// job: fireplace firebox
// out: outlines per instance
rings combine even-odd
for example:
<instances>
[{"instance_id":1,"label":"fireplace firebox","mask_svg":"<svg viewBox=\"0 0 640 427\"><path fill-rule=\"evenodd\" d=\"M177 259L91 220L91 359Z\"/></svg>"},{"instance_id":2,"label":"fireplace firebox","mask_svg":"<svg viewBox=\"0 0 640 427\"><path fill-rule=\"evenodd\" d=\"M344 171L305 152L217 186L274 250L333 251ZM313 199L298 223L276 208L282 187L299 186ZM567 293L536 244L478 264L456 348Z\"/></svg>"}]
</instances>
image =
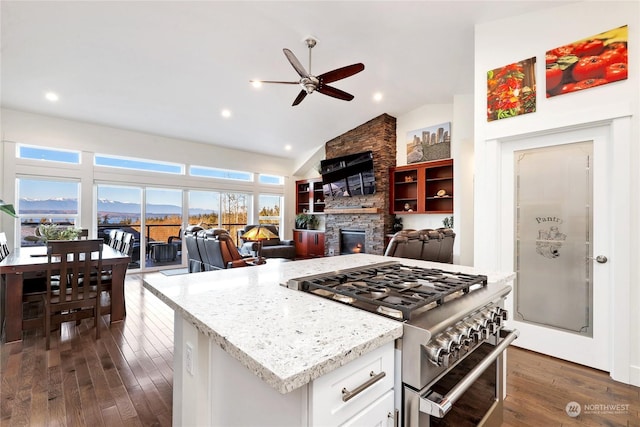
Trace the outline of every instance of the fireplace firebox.
<instances>
[{"instance_id":1,"label":"fireplace firebox","mask_svg":"<svg viewBox=\"0 0 640 427\"><path fill-rule=\"evenodd\" d=\"M365 230L351 230L341 229L340 232L340 255L348 254L361 253L365 253Z\"/></svg>"}]
</instances>

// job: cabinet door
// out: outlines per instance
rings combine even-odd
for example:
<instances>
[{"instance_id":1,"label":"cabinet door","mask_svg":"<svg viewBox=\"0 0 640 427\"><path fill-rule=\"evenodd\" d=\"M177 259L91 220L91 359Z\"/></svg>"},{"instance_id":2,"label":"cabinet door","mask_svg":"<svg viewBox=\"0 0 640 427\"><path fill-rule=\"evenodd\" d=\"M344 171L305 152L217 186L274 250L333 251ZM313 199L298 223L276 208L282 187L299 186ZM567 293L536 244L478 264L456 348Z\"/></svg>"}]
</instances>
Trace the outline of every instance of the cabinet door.
<instances>
[{"instance_id":1,"label":"cabinet door","mask_svg":"<svg viewBox=\"0 0 640 427\"><path fill-rule=\"evenodd\" d=\"M307 235L308 233L304 231L294 231L293 234L295 244L296 252L296 258L303 258L307 257L308 246Z\"/></svg>"},{"instance_id":2,"label":"cabinet door","mask_svg":"<svg viewBox=\"0 0 640 427\"><path fill-rule=\"evenodd\" d=\"M343 424L342 427L389 427L394 426L394 390L390 390L373 403Z\"/></svg>"},{"instance_id":3,"label":"cabinet door","mask_svg":"<svg viewBox=\"0 0 640 427\"><path fill-rule=\"evenodd\" d=\"M308 232L308 248L307 248L309 256L320 257L324 256L324 233L318 232Z\"/></svg>"},{"instance_id":4,"label":"cabinet door","mask_svg":"<svg viewBox=\"0 0 640 427\"><path fill-rule=\"evenodd\" d=\"M392 398L388 410L393 414L394 365L394 343L390 342L371 352L367 353L339 368L313 381L310 391L311 425L316 426L334 426L341 425L357 416L363 411L371 409L381 410L377 406L380 398L391 392ZM361 387L365 387L346 401L342 398L346 391L356 391ZM355 423L351 425L366 425Z\"/></svg>"}]
</instances>

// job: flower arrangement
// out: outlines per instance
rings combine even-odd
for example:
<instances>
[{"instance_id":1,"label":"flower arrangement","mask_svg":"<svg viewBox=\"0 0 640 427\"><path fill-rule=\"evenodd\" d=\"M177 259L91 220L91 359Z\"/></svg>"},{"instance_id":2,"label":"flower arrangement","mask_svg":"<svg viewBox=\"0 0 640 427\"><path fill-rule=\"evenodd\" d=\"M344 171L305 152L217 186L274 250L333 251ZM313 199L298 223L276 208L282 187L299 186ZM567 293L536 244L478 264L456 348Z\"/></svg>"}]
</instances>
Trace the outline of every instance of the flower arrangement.
<instances>
[{"instance_id":1,"label":"flower arrangement","mask_svg":"<svg viewBox=\"0 0 640 427\"><path fill-rule=\"evenodd\" d=\"M70 226L65 228L55 224L40 224L36 229L35 235L45 243L50 240L73 240L77 239L81 232L81 228Z\"/></svg>"}]
</instances>

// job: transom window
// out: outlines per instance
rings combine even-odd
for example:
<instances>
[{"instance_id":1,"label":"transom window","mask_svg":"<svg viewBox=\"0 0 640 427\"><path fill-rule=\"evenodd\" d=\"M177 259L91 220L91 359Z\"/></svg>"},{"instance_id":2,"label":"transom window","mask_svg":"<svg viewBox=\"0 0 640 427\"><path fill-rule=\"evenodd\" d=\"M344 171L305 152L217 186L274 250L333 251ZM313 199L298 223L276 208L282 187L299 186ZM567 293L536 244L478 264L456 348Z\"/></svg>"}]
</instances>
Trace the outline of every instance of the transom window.
<instances>
[{"instance_id":1,"label":"transom window","mask_svg":"<svg viewBox=\"0 0 640 427\"><path fill-rule=\"evenodd\" d=\"M17 146L16 154L18 158L26 159L50 161L74 164L80 164L80 152L76 151L44 148L19 144Z\"/></svg>"},{"instance_id":2,"label":"transom window","mask_svg":"<svg viewBox=\"0 0 640 427\"><path fill-rule=\"evenodd\" d=\"M189 171L190 175L194 176L225 179L244 181L249 182L253 182L253 173L249 172L222 169L199 166L190 166Z\"/></svg>"},{"instance_id":3,"label":"transom window","mask_svg":"<svg viewBox=\"0 0 640 427\"><path fill-rule=\"evenodd\" d=\"M101 154L96 154L94 160L96 166L102 166L145 171L175 174L184 174L184 165L180 164L141 159L107 155Z\"/></svg>"}]
</instances>

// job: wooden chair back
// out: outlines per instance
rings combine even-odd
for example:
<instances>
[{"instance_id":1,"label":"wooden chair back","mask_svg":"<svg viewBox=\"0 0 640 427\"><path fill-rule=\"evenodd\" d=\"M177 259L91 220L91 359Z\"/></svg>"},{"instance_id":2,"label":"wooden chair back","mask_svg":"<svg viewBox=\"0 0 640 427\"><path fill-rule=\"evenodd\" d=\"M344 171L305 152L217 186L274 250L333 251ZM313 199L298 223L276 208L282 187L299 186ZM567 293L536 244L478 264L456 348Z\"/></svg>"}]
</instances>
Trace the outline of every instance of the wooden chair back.
<instances>
[{"instance_id":1,"label":"wooden chair back","mask_svg":"<svg viewBox=\"0 0 640 427\"><path fill-rule=\"evenodd\" d=\"M47 242L47 290L44 296L46 347L48 351L50 344L50 335L52 326L68 321L79 321L84 318L93 317L96 330L96 340L100 335L99 325L101 282L103 239L91 239L89 240L53 240ZM59 286L54 286L53 276L59 282Z\"/></svg>"},{"instance_id":2,"label":"wooden chair back","mask_svg":"<svg viewBox=\"0 0 640 427\"><path fill-rule=\"evenodd\" d=\"M0 261L1 261L8 256L10 252L9 250L7 237L5 232L0 232Z\"/></svg>"}]
</instances>

